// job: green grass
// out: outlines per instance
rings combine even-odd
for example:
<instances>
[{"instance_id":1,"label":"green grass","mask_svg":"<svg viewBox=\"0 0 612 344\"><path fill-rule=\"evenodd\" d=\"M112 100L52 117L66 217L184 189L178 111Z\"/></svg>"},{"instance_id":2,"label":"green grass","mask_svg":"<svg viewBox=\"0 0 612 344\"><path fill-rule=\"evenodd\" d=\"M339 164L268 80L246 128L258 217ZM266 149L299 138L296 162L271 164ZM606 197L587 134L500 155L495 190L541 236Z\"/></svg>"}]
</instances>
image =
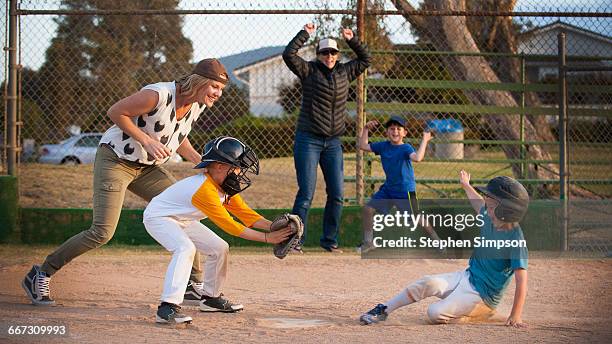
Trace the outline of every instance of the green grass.
<instances>
[{"instance_id":1,"label":"green grass","mask_svg":"<svg viewBox=\"0 0 612 344\"><path fill-rule=\"evenodd\" d=\"M501 175L513 175L509 163L465 162L461 161L451 162L427 162L427 155L424 161L413 164L417 181L417 191L420 198L457 197L464 197L463 192L458 184L447 184L425 185L418 183L419 179L439 179L458 180L458 172L463 169L469 172L473 179L487 179ZM570 162L571 179L608 180L607 183L585 185L581 186L604 197L612 197L612 151L603 147L579 147L569 146ZM472 159L480 159L501 160L506 159L505 154L500 149L492 149L486 150L482 149L469 157ZM372 177L385 177L381 164L377 161L372 163ZM345 175L355 175L355 161L345 161ZM551 160L558 160L558 150L551 151ZM344 156L354 159L356 154L347 154ZM589 161L597 162L589 165ZM377 190L380 183L376 183Z\"/></svg>"}]
</instances>

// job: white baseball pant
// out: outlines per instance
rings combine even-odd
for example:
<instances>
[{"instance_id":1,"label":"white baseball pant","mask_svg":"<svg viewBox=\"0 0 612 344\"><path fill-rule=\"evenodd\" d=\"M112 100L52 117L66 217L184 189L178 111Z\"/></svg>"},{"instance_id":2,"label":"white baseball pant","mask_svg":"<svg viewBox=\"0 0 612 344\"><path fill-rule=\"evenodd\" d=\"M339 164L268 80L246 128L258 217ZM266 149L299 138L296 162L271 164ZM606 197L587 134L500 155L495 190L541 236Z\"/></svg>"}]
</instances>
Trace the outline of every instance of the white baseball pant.
<instances>
[{"instance_id":1,"label":"white baseball pant","mask_svg":"<svg viewBox=\"0 0 612 344\"><path fill-rule=\"evenodd\" d=\"M196 250L206 256L204 271L203 291L206 296L218 297L227 274L229 245L211 230L198 221L192 221L182 222L170 217L153 217L144 220L145 228L150 235L165 248L172 253L172 258L166 272L162 294L160 301L176 304L182 303L190 275L191 267Z\"/></svg>"},{"instance_id":2,"label":"white baseball pant","mask_svg":"<svg viewBox=\"0 0 612 344\"><path fill-rule=\"evenodd\" d=\"M494 314L494 310L485 304L479 294L472 286L469 281L470 273L466 270L456 272L425 276L421 279L409 285L405 290L408 296L409 301L416 302L431 296L435 296L443 300L441 300L430 305L427 312L429 319L432 323L439 324L453 323L481 319L486 319Z\"/></svg>"}]
</instances>

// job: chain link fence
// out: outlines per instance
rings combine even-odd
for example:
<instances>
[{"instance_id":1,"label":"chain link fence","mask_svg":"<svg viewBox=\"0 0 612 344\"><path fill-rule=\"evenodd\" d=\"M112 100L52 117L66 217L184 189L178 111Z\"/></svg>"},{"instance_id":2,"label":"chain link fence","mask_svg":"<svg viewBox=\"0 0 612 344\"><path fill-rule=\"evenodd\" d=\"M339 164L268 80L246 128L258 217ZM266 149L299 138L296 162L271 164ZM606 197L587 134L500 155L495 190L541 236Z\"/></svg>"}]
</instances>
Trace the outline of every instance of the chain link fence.
<instances>
[{"instance_id":1,"label":"chain link fence","mask_svg":"<svg viewBox=\"0 0 612 344\"><path fill-rule=\"evenodd\" d=\"M258 1L221 4L212 1L142 0L19 1L19 111L22 179L35 177L26 171L39 169L57 147L48 145L63 142L65 147L52 162L60 164L88 163L83 157L96 149L91 139L64 141L78 133L102 133L112 125L105 112L112 104L149 83L175 80L190 70L193 63L205 57L219 57L231 73L231 83L214 107L205 111L188 138L200 150L208 140L220 135L234 135L253 147L263 161L262 190L281 190L288 197L277 204L265 196L255 205L259 207L290 207L297 188L292 156L294 130L300 103L299 85L282 60L283 47L308 21L317 24L317 33L299 53L306 59L314 59L314 45L320 37L339 37L340 26L357 27L357 1ZM558 198L559 178L557 33L564 32L568 35L568 61L609 67L612 62L612 22L609 4L605 0L575 7L575 2L517 1L388 1L366 0L363 34L374 57L365 81L365 118L384 122L390 115L402 115L410 121L406 141L418 147L425 127L435 132L424 161L415 166L419 195L424 198L463 196L456 182L459 169L471 171L475 183L483 183L496 174L513 175L527 184L533 198ZM606 71L569 75L570 192L573 198L612 198L612 107L612 74ZM358 201L355 138L361 125L357 111L356 84L351 92L348 128L344 138L347 205ZM385 178L377 157L365 154L364 197L368 197ZM321 178L313 207L324 205L324 184ZM6 107L2 107L3 141L6 136ZM371 140L384 140L383 127L374 134ZM347 60L355 56L343 45L342 57ZM3 55L4 79L8 63Z\"/></svg>"},{"instance_id":2,"label":"chain link fence","mask_svg":"<svg viewBox=\"0 0 612 344\"><path fill-rule=\"evenodd\" d=\"M571 250L581 252L598 252L610 257L612 237L609 226L612 221L612 204L609 199L610 189L609 179L611 174L609 154L612 135L612 119L599 112L602 109L609 109L612 102L612 94L609 81L612 77L612 58L600 58L589 57L565 63L564 69L567 87L568 129L568 160L568 183L578 186L589 192L581 197L568 198L568 245ZM583 110L593 110L590 116L583 114Z\"/></svg>"},{"instance_id":3,"label":"chain link fence","mask_svg":"<svg viewBox=\"0 0 612 344\"><path fill-rule=\"evenodd\" d=\"M0 145L2 145L2 150L0 153L0 175L3 175L7 173L6 164L6 152L7 140L6 136L7 130L7 123L5 114L8 112L6 108L7 102L4 100L2 105L0 108L2 112L0 119L2 131L0 133ZM8 24L9 26L8 15L8 6L0 7L0 12L3 14L0 17L0 23L3 29L2 41L5 47L9 47ZM7 53L2 53L0 59L2 63L1 71L2 75L2 92L3 100L7 99L6 77L8 73Z\"/></svg>"}]
</instances>

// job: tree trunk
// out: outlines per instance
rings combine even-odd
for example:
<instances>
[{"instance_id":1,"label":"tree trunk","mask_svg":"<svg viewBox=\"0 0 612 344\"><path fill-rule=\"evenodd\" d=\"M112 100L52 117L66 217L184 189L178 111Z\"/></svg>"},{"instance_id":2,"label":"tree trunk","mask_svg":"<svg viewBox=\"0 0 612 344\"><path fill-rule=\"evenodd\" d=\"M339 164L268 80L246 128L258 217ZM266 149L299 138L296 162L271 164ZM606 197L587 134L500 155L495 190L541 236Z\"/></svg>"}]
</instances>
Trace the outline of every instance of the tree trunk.
<instances>
[{"instance_id":1,"label":"tree trunk","mask_svg":"<svg viewBox=\"0 0 612 344\"><path fill-rule=\"evenodd\" d=\"M473 52L481 52L468 27L466 17L456 16L416 16L404 15L405 19L412 24L421 37L426 37L437 50L442 51ZM489 63L484 57L463 56L451 56L442 60L455 80L463 80L496 83L502 82ZM519 117L512 114L502 114L500 115L486 115L486 121L496 130L495 135L496 140L520 140L519 129L520 124ZM519 105L510 92L504 91L476 90L466 90L465 94L473 104L480 105L515 107ZM425 0L422 5L422 9L427 10L454 11L466 11L466 0ZM558 179L558 166L554 164L529 164L528 177L539 179ZM541 145L532 145L527 147L527 158L541 160L552 160L550 155ZM541 128L537 127L530 121L525 121L525 139L532 141L541 141L544 139L538 134ZM508 159L516 159L520 157L519 145L501 145ZM400 11L412 11L415 9L405 0L393 0L395 7ZM543 196L551 195L551 185L544 184L539 186L539 194ZM512 163L511 165L514 175L520 176L520 164ZM593 196L589 191L576 188L572 188L583 195Z\"/></svg>"},{"instance_id":2,"label":"tree trunk","mask_svg":"<svg viewBox=\"0 0 612 344\"><path fill-rule=\"evenodd\" d=\"M492 28L483 31L480 38L480 46L485 47L487 51L494 52L518 54L518 44L516 38L516 30L512 21L512 17L492 17L492 20L485 20L481 17L474 16L466 18L466 23L471 32L474 33L474 27L478 27L484 23L489 24ZM502 82L517 83L521 83L521 61L517 58L493 58L497 60L490 65ZM517 0L501 0L496 3L493 3L481 0L473 0L468 3L467 10L480 11L492 11L497 10L505 12L509 12L513 11ZM538 134L542 141L556 141L545 116L528 114L526 118L534 127L538 128ZM525 106L538 107L542 105L540 99L536 93L532 92L525 92ZM517 102L520 102L520 92L516 92L512 95Z\"/></svg>"}]
</instances>

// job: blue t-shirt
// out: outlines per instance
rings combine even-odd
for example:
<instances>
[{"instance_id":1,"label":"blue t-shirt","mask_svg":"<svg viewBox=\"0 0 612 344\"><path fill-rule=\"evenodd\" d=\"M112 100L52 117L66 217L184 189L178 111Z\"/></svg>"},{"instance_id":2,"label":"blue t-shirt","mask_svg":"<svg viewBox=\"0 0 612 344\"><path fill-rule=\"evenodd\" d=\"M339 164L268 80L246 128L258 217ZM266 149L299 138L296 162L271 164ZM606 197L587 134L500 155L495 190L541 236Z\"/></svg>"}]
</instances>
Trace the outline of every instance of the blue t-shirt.
<instances>
[{"instance_id":1,"label":"blue t-shirt","mask_svg":"<svg viewBox=\"0 0 612 344\"><path fill-rule=\"evenodd\" d=\"M409 144L394 145L389 140L369 144L370 148L376 155L380 155L383 168L387 179L381 188L385 188L389 193L397 193L405 196L409 192L414 192L416 189L416 185L414 172L410 157L411 154L415 152L414 148Z\"/></svg>"},{"instance_id":2,"label":"blue t-shirt","mask_svg":"<svg viewBox=\"0 0 612 344\"><path fill-rule=\"evenodd\" d=\"M527 247L507 247L499 249L495 247L476 247L473 252L469 262L470 282L486 304L494 309L501 300L503 293L507 286L516 269L527 269L528 263L528 252ZM479 213L484 216L484 224L480 230L480 237L489 240L525 240L521 228L518 226L510 230L497 230L493 227L491 218L487 213L486 206Z\"/></svg>"}]
</instances>

